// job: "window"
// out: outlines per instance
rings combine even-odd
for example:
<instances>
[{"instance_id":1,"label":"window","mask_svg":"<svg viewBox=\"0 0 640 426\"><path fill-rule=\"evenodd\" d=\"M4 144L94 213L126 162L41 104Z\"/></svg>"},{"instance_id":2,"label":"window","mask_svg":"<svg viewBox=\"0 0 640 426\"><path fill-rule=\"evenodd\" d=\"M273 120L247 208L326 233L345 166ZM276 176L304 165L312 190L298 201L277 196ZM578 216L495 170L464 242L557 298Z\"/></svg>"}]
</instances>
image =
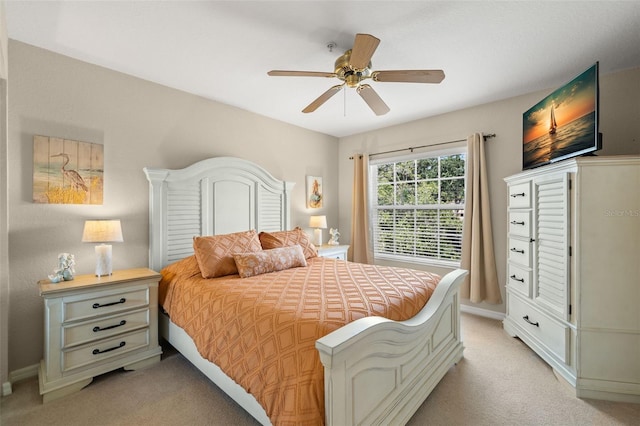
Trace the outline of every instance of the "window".
<instances>
[{"instance_id":1,"label":"window","mask_svg":"<svg viewBox=\"0 0 640 426\"><path fill-rule=\"evenodd\" d=\"M372 194L371 203L374 249L374 256L399 260L441 262L448 264L458 264L461 257L464 207L466 155L463 148L457 148L454 153L423 155L418 158L372 163L370 173Z\"/></svg>"}]
</instances>

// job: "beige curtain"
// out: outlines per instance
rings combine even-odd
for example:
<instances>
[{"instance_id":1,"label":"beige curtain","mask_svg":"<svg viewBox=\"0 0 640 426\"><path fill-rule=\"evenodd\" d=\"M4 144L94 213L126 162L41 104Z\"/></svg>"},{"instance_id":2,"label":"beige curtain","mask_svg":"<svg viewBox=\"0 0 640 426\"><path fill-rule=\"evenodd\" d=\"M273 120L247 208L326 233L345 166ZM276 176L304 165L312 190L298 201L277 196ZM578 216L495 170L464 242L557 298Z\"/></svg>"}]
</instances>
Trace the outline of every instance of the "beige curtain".
<instances>
[{"instance_id":1,"label":"beige curtain","mask_svg":"<svg viewBox=\"0 0 640 426\"><path fill-rule=\"evenodd\" d=\"M463 241L461 267L469 272L461 289L461 297L468 299L474 303L486 302L496 304L503 303L498 282L493 243L488 186L484 150L484 138L482 134L476 133L468 137L467 166L467 178L465 200L465 209L463 225Z\"/></svg>"},{"instance_id":2,"label":"beige curtain","mask_svg":"<svg viewBox=\"0 0 640 426\"><path fill-rule=\"evenodd\" d=\"M360 263L371 263L371 257L369 229L368 188L368 170L369 166L368 155L362 154L355 154L353 158L354 167L352 201L351 231L350 248L352 261Z\"/></svg>"}]
</instances>

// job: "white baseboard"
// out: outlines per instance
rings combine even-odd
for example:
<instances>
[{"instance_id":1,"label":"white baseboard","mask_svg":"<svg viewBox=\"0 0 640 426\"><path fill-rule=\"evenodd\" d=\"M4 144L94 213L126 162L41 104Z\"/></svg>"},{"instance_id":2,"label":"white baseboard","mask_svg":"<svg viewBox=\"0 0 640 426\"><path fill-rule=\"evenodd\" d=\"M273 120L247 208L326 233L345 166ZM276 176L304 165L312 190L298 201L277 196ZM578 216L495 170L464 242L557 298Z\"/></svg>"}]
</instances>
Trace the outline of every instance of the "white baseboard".
<instances>
[{"instance_id":1,"label":"white baseboard","mask_svg":"<svg viewBox=\"0 0 640 426\"><path fill-rule=\"evenodd\" d=\"M494 319L501 321L505 319L505 313L480 308L468 305L462 304L461 303L460 308L461 312L468 313L479 316Z\"/></svg>"},{"instance_id":2,"label":"white baseboard","mask_svg":"<svg viewBox=\"0 0 640 426\"><path fill-rule=\"evenodd\" d=\"M2 384L2 390L1 395L4 396L11 395L12 393L12 387L11 382L5 382L3 383Z\"/></svg>"},{"instance_id":3,"label":"white baseboard","mask_svg":"<svg viewBox=\"0 0 640 426\"><path fill-rule=\"evenodd\" d=\"M2 395L8 395L12 393L12 383L38 376L39 363L16 370L9 372L9 381L2 384Z\"/></svg>"}]
</instances>

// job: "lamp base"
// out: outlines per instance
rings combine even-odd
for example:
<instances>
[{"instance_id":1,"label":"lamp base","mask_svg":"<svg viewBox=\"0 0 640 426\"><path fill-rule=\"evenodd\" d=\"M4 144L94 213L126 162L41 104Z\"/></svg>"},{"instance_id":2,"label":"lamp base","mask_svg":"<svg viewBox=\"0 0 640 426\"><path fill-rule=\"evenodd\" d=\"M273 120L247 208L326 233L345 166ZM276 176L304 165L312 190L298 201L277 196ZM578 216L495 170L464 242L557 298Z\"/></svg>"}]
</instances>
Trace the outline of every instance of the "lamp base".
<instances>
[{"instance_id":1,"label":"lamp base","mask_svg":"<svg viewBox=\"0 0 640 426\"><path fill-rule=\"evenodd\" d=\"M316 228L315 227L314 232L313 244L317 246L321 246L322 244L322 229L318 228Z\"/></svg>"},{"instance_id":2,"label":"lamp base","mask_svg":"<svg viewBox=\"0 0 640 426\"><path fill-rule=\"evenodd\" d=\"M105 244L101 244L96 246L95 245L96 261L96 270L95 275L99 277L103 276L107 276L112 274L112 246Z\"/></svg>"}]
</instances>

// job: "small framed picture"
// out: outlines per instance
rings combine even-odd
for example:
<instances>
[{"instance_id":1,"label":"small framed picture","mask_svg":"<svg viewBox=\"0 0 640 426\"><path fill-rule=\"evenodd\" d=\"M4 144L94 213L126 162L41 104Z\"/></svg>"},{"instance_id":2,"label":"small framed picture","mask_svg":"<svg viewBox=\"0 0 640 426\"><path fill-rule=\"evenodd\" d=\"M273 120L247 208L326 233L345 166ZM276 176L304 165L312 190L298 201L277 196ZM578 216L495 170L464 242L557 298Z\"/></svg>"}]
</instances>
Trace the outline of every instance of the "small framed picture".
<instances>
[{"instance_id":1,"label":"small framed picture","mask_svg":"<svg viewBox=\"0 0 640 426\"><path fill-rule=\"evenodd\" d=\"M306 188L307 192L307 208L321 208L323 205L323 198L322 177L312 176L307 176Z\"/></svg>"}]
</instances>

